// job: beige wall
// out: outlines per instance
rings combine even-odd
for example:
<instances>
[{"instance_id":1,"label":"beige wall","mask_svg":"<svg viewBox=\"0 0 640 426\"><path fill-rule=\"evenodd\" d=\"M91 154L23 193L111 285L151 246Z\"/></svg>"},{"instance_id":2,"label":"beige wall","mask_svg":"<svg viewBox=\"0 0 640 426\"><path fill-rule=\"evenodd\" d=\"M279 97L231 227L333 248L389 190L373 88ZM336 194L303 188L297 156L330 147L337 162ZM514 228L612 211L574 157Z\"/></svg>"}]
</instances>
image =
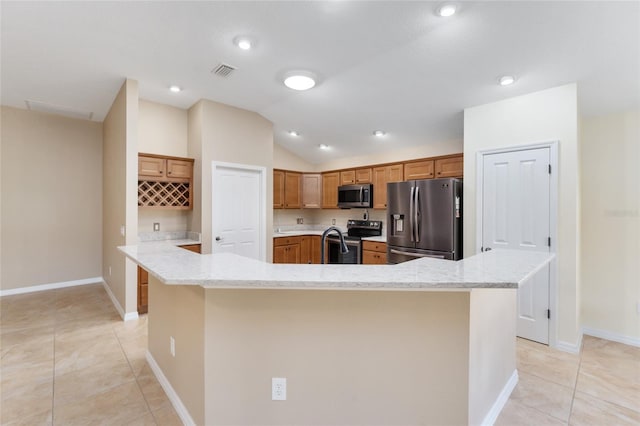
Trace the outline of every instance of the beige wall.
<instances>
[{"instance_id":1,"label":"beige wall","mask_svg":"<svg viewBox=\"0 0 640 426\"><path fill-rule=\"evenodd\" d=\"M188 156L194 159L194 170L193 181L195 189L193 199L193 209L188 212L188 230L195 232L201 232L202 228L202 179L202 138L203 102L198 102L188 110Z\"/></svg>"},{"instance_id":2,"label":"beige wall","mask_svg":"<svg viewBox=\"0 0 640 426\"><path fill-rule=\"evenodd\" d=\"M139 102L138 137L139 141L138 146L139 152L158 154L171 156L186 157L188 152L187 146L188 128L188 114L187 110L167 105L140 99Z\"/></svg>"},{"instance_id":3,"label":"beige wall","mask_svg":"<svg viewBox=\"0 0 640 426\"><path fill-rule=\"evenodd\" d=\"M204 416L204 379L205 375L204 362L205 349L204 344L204 289L199 286L180 286L164 285L150 274L149 280L148 343L148 350L181 399L196 425L205 425ZM170 337L175 338L175 358L170 354Z\"/></svg>"},{"instance_id":4,"label":"beige wall","mask_svg":"<svg viewBox=\"0 0 640 426\"><path fill-rule=\"evenodd\" d=\"M189 110L189 137L189 148L194 148L188 154L196 159L196 167L200 184L196 186L194 208L201 213L200 224L192 224L192 230L202 229L202 253L211 253L212 237L211 233L212 221L211 196L212 192L212 161L216 161L266 167L266 228L265 233L266 259L271 259L272 253L271 228L273 221L273 181L272 177L273 149L273 124L257 113L206 100L201 100ZM197 220L197 213L192 215L192 221ZM199 129L191 129L191 125L199 127Z\"/></svg>"},{"instance_id":5,"label":"beige wall","mask_svg":"<svg viewBox=\"0 0 640 426\"><path fill-rule=\"evenodd\" d=\"M1 107L1 143L2 147L1 170L1 211L2 246L0 289L5 290L44 284L100 277L102 257L102 123L87 121L5 107Z\"/></svg>"},{"instance_id":6,"label":"beige wall","mask_svg":"<svg viewBox=\"0 0 640 426\"><path fill-rule=\"evenodd\" d=\"M119 245L137 244L137 191L138 85L136 81L126 80L116 97L103 124L103 277L125 313L134 313L137 309L137 271L135 265L116 249ZM125 236L121 236L120 227L125 226Z\"/></svg>"},{"instance_id":7,"label":"beige wall","mask_svg":"<svg viewBox=\"0 0 640 426\"><path fill-rule=\"evenodd\" d=\"M454 140L400 149L396 149L391 146L385 152L369 155L354 157L349 157L322 163L317 166L317 170L325 171L378 164L404 161L421 158L461 153L463 149L463 144L462 140Z\"/></svg>"},{"instance_id":8,"label":"beige wall","mask_svg":"<svg viewBox=\"0 0 640 426\"><path fill-rule=\"evenodd\" d=\"M581 144L582 220L581 228L582 238L582 323L586 327L640 340L640 316L635 305L640 302L640 109L622 113L583 119Z\"/></svg>"},{"instance_id":9,"label":"beige wall","mask_svg":"<svg viewBox=\"0 0 640 426\"><path fill-rule=\"evenodd\" d=\"M184 109L140 99L139 104L138 135L138 152L181 157L188 157L188 112ZM188 231L188 212L184 211L138 209L138 232L153 232L153 223L160 223L161 231Z\"/></svg>"},{"instance_id":10,"label":"beige wall","mask_svg":"<svg viewBox=\"0 0 640 426\"><path fill-rule=\"evenodd\" d=\"M318 170L317 165L310 163L278 144L274 142L273 155L273 168L298 171L311 172Z\"/></svg>"},{"instance_id":11,"label":"beige wall","mask_svg":"<svg viewBox=\"0 0 640 426\"><path fill-rule=\"evenodd\" d=\"M557 263L558 267L558 288L557 339L570 345L577 345L579 337L579 227L578 125L577 90L575 83L476 107L465 109L464 120L464 174L465 178L464 193L465 210L464 231L464 252L467 257L476 252L476 156L479 151L542 142L559 141L559 190Z\"/></svg>"}]
</instances>

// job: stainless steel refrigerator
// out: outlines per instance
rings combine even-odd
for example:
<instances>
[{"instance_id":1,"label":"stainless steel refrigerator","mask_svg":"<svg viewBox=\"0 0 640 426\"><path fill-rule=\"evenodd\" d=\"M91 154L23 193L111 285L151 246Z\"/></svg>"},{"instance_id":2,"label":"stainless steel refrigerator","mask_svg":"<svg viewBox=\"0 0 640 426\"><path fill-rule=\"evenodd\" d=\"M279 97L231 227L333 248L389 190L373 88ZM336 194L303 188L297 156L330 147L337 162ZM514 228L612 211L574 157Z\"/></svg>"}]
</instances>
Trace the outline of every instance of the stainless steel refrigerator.
<instances>
[{"instance_id":1,"label":"stainless steel refrigerator","mask_svg":"<svg viewBox=\"0 0 640 426\"><path fill-rule=\"evenodd\" d=\"M388 224L387 229L388 263L393 264L424 257L430 257L453 260L462 259L462 179L448 178L446 179L434 179L387 183L387 204Z\"/></svg>"}]
</instances>

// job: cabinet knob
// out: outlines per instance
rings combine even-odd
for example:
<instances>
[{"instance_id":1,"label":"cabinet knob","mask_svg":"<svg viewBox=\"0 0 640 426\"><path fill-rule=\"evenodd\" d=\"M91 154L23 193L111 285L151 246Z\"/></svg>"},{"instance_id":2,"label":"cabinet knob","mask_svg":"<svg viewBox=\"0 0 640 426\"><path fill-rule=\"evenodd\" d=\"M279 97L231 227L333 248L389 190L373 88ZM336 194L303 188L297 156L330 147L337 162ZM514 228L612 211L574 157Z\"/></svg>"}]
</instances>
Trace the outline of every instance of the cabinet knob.
<instances>
[{"instance_id":1,"label":"cabinet knob","mask_svg":"<svg viewBox=\"0 0 640 426\"><path fill-rule=\"evenodd\" d=\"M168 171L167 174L171 174L171 171Z\"/></svg>"}]
</instances>

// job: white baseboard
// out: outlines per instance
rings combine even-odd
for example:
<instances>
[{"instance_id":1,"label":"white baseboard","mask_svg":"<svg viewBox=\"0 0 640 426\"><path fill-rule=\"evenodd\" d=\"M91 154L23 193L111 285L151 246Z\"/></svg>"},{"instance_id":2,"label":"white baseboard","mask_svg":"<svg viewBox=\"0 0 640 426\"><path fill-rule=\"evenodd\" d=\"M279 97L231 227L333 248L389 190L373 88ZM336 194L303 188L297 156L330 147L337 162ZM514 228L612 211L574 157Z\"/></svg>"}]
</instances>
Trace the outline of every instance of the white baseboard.
<instances>
[{"instance_id":1,"label":"white baseboard","mask_svg":"<svg viewBox=\"0 0 640 426\"><path fill-rule=\"evenodd\" d=\"M557 341L555 345L552 345L553 348L566 352L574 354L579 354L581 350L583 335L581 331L578 337L578 342L575 344L567 342L561 341Z\"/></svg>"},{"instance_id":2,"label":"white baseboard","mask_svg":"<svg viewBox=\"0 0 640 426\"><path fill-rule=\"evenodd\" d=\"M492 426L495 422L508 400L512 392L515 388L518 382L518 373L515 369L511 376L503 388L498 397L487 414L483 420L481 424L483 425Z\"/></svg>"},{"instance_id":3,"label":"white baseboard","mask_svg":"<svg viewBox=\"0 0 640 426\"><path fill-rule=\"evenodd\" d=\"M0 290L0 297L20 294L50 290L83 285L103 283L102 277L93 277L84 279L60 282L18 288L14 289Z\"/></svg>"},{"instance_id":4,"label":"white baseboard","mask_svg":"<svg viewBox=\"0 0 640 426\"><path fill-rule=\"evenodd\" d=\"M582 332L583 334L608 340L621 343L626 344L631 346L640 347L640 339L611 332L603 330L586 327L582 327Z\"/></svg>"},{"instance_id":5,"label":"white baseboard","mask_svg":"<svg viewBox=\"0 0 640 426\"><path fill-rule=\"evenodd\" d=\"M177 413L185 426L195 426L195 423L190 415L188 411L155 360L149 351L147 349L146 358L150 367L167 395Z\"/></svg>"},{"instance_id":6,"label":"white baseboard","mask_svg":"<svg viewBox=\"0 0 640 426\"><path fill-rule=\"evenodd\" d=\"M133 312L125 313L124 310L111 290L109 286L103 279L102 282L104 288L111 300L114 306L123 320L124 321L134 320L138 318L138 312Z\"/></svg>"}]
</instances>

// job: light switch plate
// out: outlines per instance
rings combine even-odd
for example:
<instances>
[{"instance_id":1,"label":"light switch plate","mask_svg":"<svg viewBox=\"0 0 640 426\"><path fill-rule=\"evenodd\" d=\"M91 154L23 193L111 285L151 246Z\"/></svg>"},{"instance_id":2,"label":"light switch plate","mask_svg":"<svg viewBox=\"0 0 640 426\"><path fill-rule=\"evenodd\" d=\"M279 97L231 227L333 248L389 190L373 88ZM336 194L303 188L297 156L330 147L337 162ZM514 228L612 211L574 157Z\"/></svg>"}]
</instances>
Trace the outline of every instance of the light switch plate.
<instances>
[{"instance_id":1,"label":"light switch plate","mask_svg":"<svg viewBox=\"0 0 640 426\"><path fill-rule=\"evenodd\" d=\"M160 223L153 223L153 231L155 232L160 231Z\"/></svg>"}]
</instances>

